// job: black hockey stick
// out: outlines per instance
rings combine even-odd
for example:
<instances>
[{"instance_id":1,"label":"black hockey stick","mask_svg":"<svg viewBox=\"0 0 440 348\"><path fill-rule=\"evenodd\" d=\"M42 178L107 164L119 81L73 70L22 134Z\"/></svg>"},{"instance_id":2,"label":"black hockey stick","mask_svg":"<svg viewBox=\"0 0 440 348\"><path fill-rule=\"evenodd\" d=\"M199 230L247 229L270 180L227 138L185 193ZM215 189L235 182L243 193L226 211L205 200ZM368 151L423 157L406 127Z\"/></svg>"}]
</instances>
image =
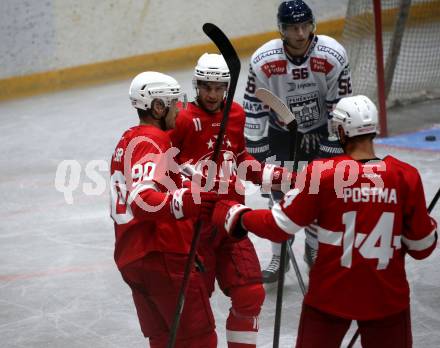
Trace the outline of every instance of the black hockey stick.
<instances>
[{"instance_id":1,"label":"black hockey stick","mask_svg":"<svg viewBox=\"0 0 440 348\"><path fill-rule=\"evenodd\" d=\"M431 201L427 209L428 213L432 213L431 212L435 206L440 197L440 187ZM347 347L348 348L352 348L360 334L360 331L358 327L355 333L349 343Z\"/></svg>"},{"instance_id":2,"label":"black hockey stick","mask_svg":"<svg viewBox=\"0 0 440 348\"><path fill-rule=\"evenodd\" d=\"M282 308L283 296L285 273L285 266L287 255L287 245L288 241L284 241L281 246L280 259L280 264L278 278L276 307L274 329L273 344L273 348L279 348L279 343L281 324ZM297 149L300 143L296 125L296 121L292 121L293 124L288 125L289 131L291 135L291 141L289 159L294 161L293 167L296 168L297 164ZM299 272L299 278L297 272L297 276L300 283L302 282L302 278ZM299 268L295 267L295 271ZM295 260L296 263L296 259L292 259Z\"/></svg>"},{"instance_id":3,"label":"black hockey stick","mask_svg":"<svg viewBox=\"0 0 440 348\"><path fill-rule=\"evenodd\" d=\"M288 107L276 96L270 91L266 89L258 89L256 92L256 96L264 103L273 109L277 114L283 123L286 124L291 136L291 142L289 152L289 160L293 161L293 169L296 170L297 164L297 150L299 146L301 137L298 132L296 119ZM281 246L280 262L277 289L277 294L275 318L274 326L273 345L274 348L279 348L279 343L281 322L283 295L285 270L285 266L287 255L287 247L293 256L293 250L286 244L289 242L283 242ZM291 260L301 288L303 292L303 285L305 290L304 283L295 260L294 256Z\"/></svg>"},{"instance_id":4,"label":"black hockey stick","mask_svg":"<svg viewBox=\"0 0 440 348\"><path fill-rule=\"evenodd\" d=\"M430 212L431 214L431 212L435 206L440 197L440 188L439 188L429 205L427 209L429 214Z\"/></svg>"},{"instance_id":5,"label":"black hockey stick","mask_svg":"<svg viewBox=\"0 0 440 348\"><path fill-rule=\"evenodd\" d=\"M288 125L292 123L291 128L294 127L295 117L291 111L282 100L270 91L264 88L259 88L256 92L257 98L261 100L265 104L269 106L277 115L280 122L284 124ZM300 271L295 257L292 248L293 239L286 245L287 253L291 261L293 267L300 287L303 294L305 296L306 289L305 284ZM294 163L294 168L296 165Z\"/></svg>"},{"instance_id":6,"label":"black hockey stick","mask_svg":"<svg viewBox=\"0 0 440 348\"><path fill-rule=\"evenodd\" d=\"M218 136L216 139L214 150L211 158L216 164L219 158L221 147L226 130L230 111L237 84L241 66L237 53L227 37L218 27L210 23L203 24L203 30L208 37L212 40L226 61L230 72L230 81L228 89L226 101L223 110L223 116ZM195 261L196 254L201 232L202 224L199 219L196 224L189 254L185 267L184 274L179 294L174 317L167 345L167 348L172 348L174 347L181 316L189 283L190 277Z\"/></svg>"},{"instance_id":7,"label":"black hockey stick","mask_svg":"<svg viewBox=\"0 0 440 348\"><path fill-rule=\"evenodd\" d=\"M297 261L292 248L293 241L293 239L291 243L289 239L289 243L286 245L287 249L287 254L288 254L297 277L300 288L303 295L304 297L306 292L306 287L299 269Z\"/></svg>"}]
</instances>

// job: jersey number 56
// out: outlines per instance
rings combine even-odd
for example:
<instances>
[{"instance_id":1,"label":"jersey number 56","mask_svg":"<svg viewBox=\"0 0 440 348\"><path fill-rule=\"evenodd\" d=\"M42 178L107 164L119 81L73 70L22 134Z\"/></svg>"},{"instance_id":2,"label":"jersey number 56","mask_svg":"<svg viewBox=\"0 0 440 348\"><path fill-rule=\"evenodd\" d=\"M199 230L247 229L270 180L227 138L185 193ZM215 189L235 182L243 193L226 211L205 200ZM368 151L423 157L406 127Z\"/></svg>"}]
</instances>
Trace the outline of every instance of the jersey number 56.
<instances>
[{"instance_id":1,"label":"jersey number 56","mask_svg":"<svg viewBox=\"0 0 440 348\"><path fill-rule=\"evenodd\" d=\"M352 92L352 88L350 78L343 78L339 80L338 85L339 91L339 95L342 96L350 95Z\"/></svg>"}]
</instances>

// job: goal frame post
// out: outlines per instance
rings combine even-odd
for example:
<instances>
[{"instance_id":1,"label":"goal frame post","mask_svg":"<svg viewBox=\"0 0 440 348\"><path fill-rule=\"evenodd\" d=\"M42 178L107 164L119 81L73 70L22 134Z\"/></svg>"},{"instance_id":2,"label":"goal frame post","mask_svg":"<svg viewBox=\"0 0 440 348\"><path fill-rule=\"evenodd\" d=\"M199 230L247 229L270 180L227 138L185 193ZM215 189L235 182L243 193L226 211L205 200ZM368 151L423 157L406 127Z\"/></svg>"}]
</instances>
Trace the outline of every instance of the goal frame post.
<instances>
[{"instance_id":1,"label":"goal frame post","mask_svg":"<svg viewBox=\"0 0 440 348\"><path fill-rule=\"evenodd\" d=\"M373 0L374 25L375 27L375 42L376 64L377 86L377 92L379 108L379 113L380 137L388 137L387 117L386 102L385 83L384 60L382 33L381 2L380 0Z\"/></svg>"}]
</instances>

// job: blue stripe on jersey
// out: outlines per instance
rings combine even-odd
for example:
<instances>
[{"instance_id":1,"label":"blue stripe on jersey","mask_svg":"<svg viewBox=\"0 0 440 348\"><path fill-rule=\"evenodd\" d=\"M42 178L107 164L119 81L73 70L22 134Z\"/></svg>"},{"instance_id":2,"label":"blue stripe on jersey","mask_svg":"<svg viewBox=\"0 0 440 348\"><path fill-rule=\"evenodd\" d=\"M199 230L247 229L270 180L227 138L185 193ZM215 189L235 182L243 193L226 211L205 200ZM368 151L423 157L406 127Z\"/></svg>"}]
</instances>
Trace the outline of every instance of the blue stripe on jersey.
<instances>
[{"instance_id":1,"label":"blue stripe on jersey","mask_svg":"<svg viewBox=\"0 0 440 348\"><path fill-rule=\"evenodd\" d=\"M261 100L255 97L253 97L245 93L243 98L249 101L253 102L262 103Z\"/></svg>"},{"instance_id":2,"label":"blue stripe on jersey","mask_svg":"<svg viewBox=\"0 0 440 348\"><path fill-rule=\"evenodd\" d=\"M253 118L251 119L256 119L265 117L269 117L269 114L267 112L253 113L249 111L246 111L246 117Z\"/></svg>"}]
</instances>

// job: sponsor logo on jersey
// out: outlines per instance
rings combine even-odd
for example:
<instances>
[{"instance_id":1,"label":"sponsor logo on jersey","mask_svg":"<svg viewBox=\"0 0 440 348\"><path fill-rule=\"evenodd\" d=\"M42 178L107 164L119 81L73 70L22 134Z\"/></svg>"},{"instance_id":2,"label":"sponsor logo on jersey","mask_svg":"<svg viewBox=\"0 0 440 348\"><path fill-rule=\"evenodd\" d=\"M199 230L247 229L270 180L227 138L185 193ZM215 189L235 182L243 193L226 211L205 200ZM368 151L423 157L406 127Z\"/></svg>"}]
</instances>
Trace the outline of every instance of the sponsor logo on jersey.
<instances>
[{"instance_id":1,"label":"sponsor logo on jersey","mask_svg":"<svg viewBox=\"0 0 440 348\"><path fill-rule=\"evenodd\" d=\"M293 83L288 82L289 87L288 88L288 92L290 92L295 91L297 86L296 87L296 83L293 82Z\"/></svg>"},{"instance_id":2,"label":"sponsor logo on jersey","mask_svg":"<svg viewBox=\"0 0 440 348\"><path fill-rule=\"evenodd\" d=\"M319 92L317 91L305 94L287 97L287 103L290 109L294 115L298 123L298 128L308 128L312 126L318 122L321 114L320 110L319 99Z\"/></svg>"},{"instance_id":3,"label":"sponsor logo on jersey","mask_svg":"<svg viewBox=\"0 0 440 348\"><path fill-rule=\"evenodd\" d=\"M296 83L294 82L287 82L288 86L289 84L289 90L288 88L287 92L294 92L292 91L296 90Z\"/></svg>"},{"instance_id":4,"label":"sponsor logo on jersey","mask_svg":"<svg viewBox=\"0 0 440 348\"><path fill-rule=\"evenodd\" d=\"M314 72L320 72L326 74L327 74L332 70L334 66L331 64L325 59L315 57L311 57L310 62L311 70Z\"/></svg>"},{"instance_id":5,"label":"sponsor logo on jersey","mask_svg":"<svg viewBox=\"0 0 440 348\"><path fill-rule=\"evenodd\" d=\"M212 123L212 127L220 127L221 123L220 123L216 122L218 123Z\"/></svg>"},{"instance_id":6,"label":"sponsor logo on jersey","mask_svg":"<svg viewBox=\"0 0 440 348\"><path fill-rule=\"evenodd\" d=\"M272 75L283 75L287 73L287 61L285 60L276 60L278 61L274 61L266 63L267 64L262 65L261 69L269 79Z\"/></svg>"},{"instance_id":7,"label":"sponsor logo on jersey","mask_svg":"<svg viewBox=\"0 0 440 348\"><path fill-rule=\"evenodd\" d=\"M246 122L245 124L245 128L250 129L260 129L260 124L255 124Z\"/></svg>"},{"instance_id":8,"label":"sponsor logo on jersey","mask_svg":"<svg viewBox=\"0 0 440 348\"><path fill-rule=\"evenodd\" d=\"M336 58L337 61L342 65L346 64L345 63L345 60L343 56L340 53L333 49L327 46L319 45L317 47L318 51L324 52L327 53Z\"/></svg>"},{"instance_id":9,"label":"sponsor logo on jersey","mask_svg":"<svg viewBox=\"0 0 440 348\"><path fill-rule=\"evenodd\" d=\"M256 102L252 102L245 100L243 102L243 107L246 112L256 113L264 111L264 109L269 109L266 107L264 107L262 103Z\"/></svg>"},{"instance_id":10,"label":"sponsor logo on jersey","mask_svg":"<svg viewBox=\"0 0 440 348\"><path fill-rule=\"evenodd\" d=\"M297 85L298 89L306 89L308 88L317 86L317 83L313 82L304 82L302 83L298 83Z\"/></svg>"},{"instance_id":11,"label":"sponsor logo on jersey","mask_svg":"<svg viewBox=\"0 0 440 348\"><path fill-rule=\"evenodd\" d=\"M296 90L297 89L307 89L311 87L316 87L317 85L317 83L313 82L292 83L288 82L289 87L288 88L288 92L291 92Z\"/></svg>"},{"instance_id":12,"label":"sponsor logo on jersey","mask_svg":"<svg viewBox=\"0 0 440 348\"><path fill-rule=\"evenodd\" d=\"M275 48L277 49L273 49L266 51L265 51L256 56L253 60L253 64L256 64L263 59L270 56L278 54L283 54L283 48Z\"/></svg>"}]
</instances>

